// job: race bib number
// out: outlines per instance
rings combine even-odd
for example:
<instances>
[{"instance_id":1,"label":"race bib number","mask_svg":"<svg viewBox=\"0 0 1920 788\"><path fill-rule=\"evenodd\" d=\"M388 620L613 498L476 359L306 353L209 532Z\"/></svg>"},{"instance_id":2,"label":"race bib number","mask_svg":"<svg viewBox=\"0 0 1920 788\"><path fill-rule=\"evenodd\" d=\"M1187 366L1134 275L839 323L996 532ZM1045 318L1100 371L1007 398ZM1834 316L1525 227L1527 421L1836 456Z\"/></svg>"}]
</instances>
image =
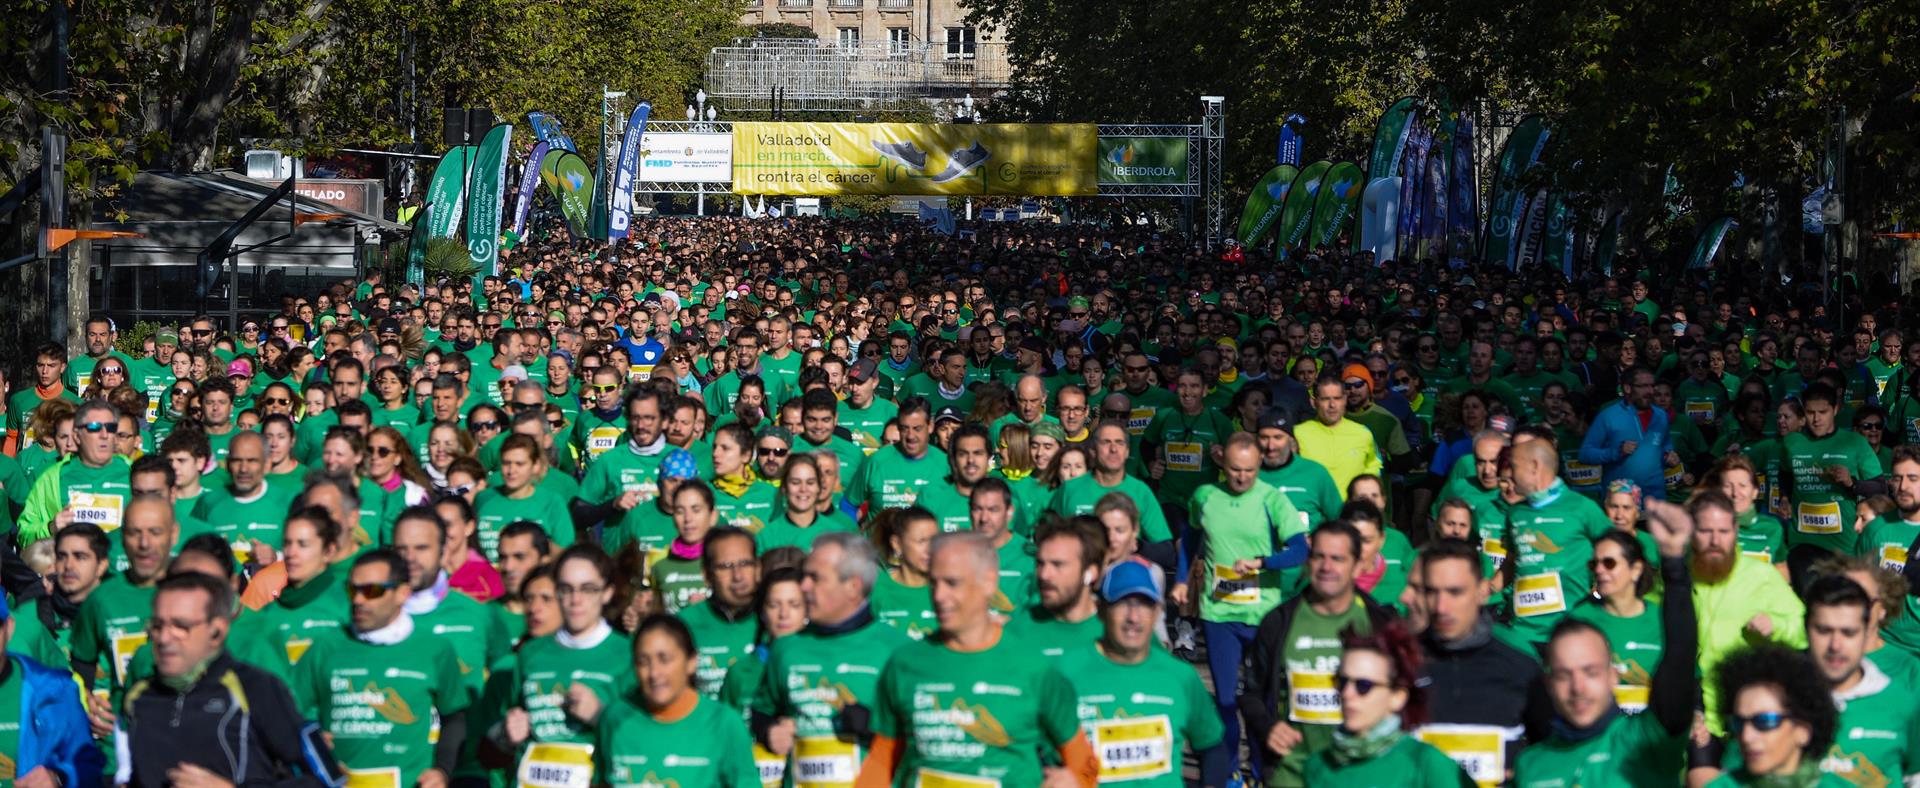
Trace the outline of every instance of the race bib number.
<instances>
[{"instance_id":1,"label":"race bib number","mask_svg":"<svg viewBox=\"0 0 1920 788\"><path fill-rule=\"evenodd\" d=\"M1908 558L1908 547L1896 544L1882 544L1877 552L1881 565L1895 572L1903 572Z\"/></svg>"},{"instance_id":2,"label":"race bib number","mask_svg":"<svg viewBox=\"0 0 1920 788\"><path fill-rule=\"evenodd\" d=\"M387 767L370 769L347 769L346 788L401 788L400 767Z\"/></svg>"},{"instance_id":3,"label":"race bib number","mask_svg":"<svg viewBox=\"0 0 1920 788\"><path fill-rule=\"evenodd\" d=\"M1841 510L1838 501L1824 503L1799 503L1796 510L1796 527L1801 533L1812 534L1837 534L1842 531Z\"/></svg>"},{"instance_id":4,"label":"race bib number","mask_svg":"<svg viewBox=\"0 0 1920 788\"><path fill-rule=\"evenodd\" d=\"M635 382L644 382L650 380L653 365L630 364L629 369L629 380Z\"/></svg>"},{"instance_id":5,"label":"race bib number","mask_svg":"<svg viewBox=\"0 0 1920 788\"><path fill-rule=\"evenodd\" d=\"M1257 605L1260 601L1259 571L1243 574L1236 572L1232 566L1214 564L1215 583L1212 594L1214 601L1232 605Z\"/></svg>"},{"instance_id":6,"label":"race bib number","mask_svg":"<svg viewBox=\"0 0 1920 788\"><path fill-rule=\"evenodd\" d=\"M1494 788L1505 780L1504 735L1500 729L1489 726L1439 724L1424 726L1416 732L1416 737L1440 750L1453 760L1482 788Z\"/></svg>"},{"instance_id":7,"label":"race bib number","mask_svg":"<svg viewBox=\"0 0 1920 788\"><path fill-rule=\"evenodd\" d=\"M1602 470L1600 466L1568 461L1564 469L1564 475L1569 486L1580 488L1599 486L1602 482Z\"/></svg>"},{"instance_id":8,"label":"race bib number","mask_svg":"<svg viewBox=\"0 0 1920 788\"><path fill-rule=\"evenodd\" d=\"M1289 719L1294 722L1325 725L1338 725L1343 718L1339 692L1336 688L1333 674L1329 672L1289 671Z\"/></svg>"},{"instance_id":9,"label":"race bib number","mask_svg":"<svg viewBox=\"0 0 1920 788\"><path fill-rule=\"evenodd\" d=\"M1684 479L1686 471L1684 465L1677 463L1666 468L1664 474L1664 482L1670 488L1676 488L1684 485Z\"/></svg>"},{"instance_id":10,"label":"race bib number","mask_svg":"<svg viewBox=\"0 0 1920 788\"><path fill-rule=\"evenodd\" d=\"M1517 578L1513 597L1514 611L1517 616L1528 617L1561 613L1566 610L1560 575L1557 571L1543 574Z\"/></svg>"},{"instance_id":11,"label":"race bib number","mask_svg":"<svg viewBox=\"0 0 1920 788\"><path fill-rule=\"evenodd\" d=\"M609 426L602 426L589 431L586 442L586 447L589 454L596 458L617 445L623 433L620 428Z\"/></svg>"},{"instance_id":12,"label":"race bib number","mask_svg":"<svg viewBox=\"0 0 1920 788\"><path fill-rule=\"evenodd\" d=\"M1136 437L1144 434L1154 418L1157 409L1145 407L1135 407L1130 412L1127 424L1129 432Z\"/></svg>"},{"instance_id":13,"label":"race bib number","mask_svg":"<svg viewBox=\"0 0 1920 788\"><path fill-rule=\"evenodd\" d=\"M92 523L109 532L116 530L121 526L125 503L124 496L116 494L93 493L82 491L73 491L69 493L69 507L73 513L73 523Z\"/></svg>"},{"instance_id":14,"label":"race bib number","mask_svg":"<svg viewBox=\"0 0 1920 788\"><path fill-rule=\"evenodd\" d=\"M1092 724L1092 744L1099 761L1098 779L1101 783L1151 778L1171 773L1176 753L1173 748L1171 721L1167 715L1101 720Z\"/></svg>"},{"instance_id":15,"label":"race bib number","mask_svg":"<svg viewBox=\"0 0 1920 788\"><path fill-rule=\"evenodd\" d=\"M913 785L917 788L1001 788L1001 783L997 779L958 774L923 767L916 772Z\"/></svg>"},{"instance_id":16,"label":"race bib number","mask_svg":"<svg viewBox=\"0 0 1920 788\"><path fill-rule=\"evenodd\" d=\"M300 637L290 637L285 644L285 649L290 665L296 665L312 645L312 639Z\"/></svg>"},{"instance_id":17,"label":"race bib number","mask_svg":"<svg viewBox=\"0 0 1920 788\"><path fill-rule=\"evenodd\" d=\"M1763 550L1756 551L1750 550L1742 551L1742 556L1751 558L1768 563L1773 563L1771 552Z\"/></svg>"},{"instance_id":18,"label":"race bib number","mask_svg":"<svg viewBox=\"0 0 1920 788\"><path fill-rule=\"evenodd\" d=\"M112 647L118 676L124 681L131 661L140 647L148 642L149 635L144 630L116 636L112 639Z\"/></svg>"},{"instance_id":19,"label":"race bib number","mask_svg":"<svg viewBox=\"0 0 1920 788\"><path fill-rule=\"evenodd\" d=\"M844 742L833 736L801 737L797 742L793 770L794 785L798 788L847 788L853 785L859 770L859 755L857 746L851 742Z\"/></svg>"},{"instance_id":20,"label":"race bib number","mask_svg":"<svg viewBox=\"0 0 1920 788\"><path fill-rule=\"evenodd\" d=\"M148 401L145 413L145 420L148 424L152 424L156 422L158 418L160 399L159 395L150 395Z\"/></svg>"},{"instance_id":21,"label":"race bib number","mask_svg":"<svg viewBox=\"0 0 1920 788\"><path fill-rule=\"evenodd\" d=\"M1497 569L1502 566L1507 557L1505 542L1496 538L1482 538L1481 548L1484 555L1491 559L1492 568Z\"/></svg>"},{"instance_id":22,"label":"race bib number","mask_svg":"<svg viewBox=\"0 0 1920 788\"><path fill-rule=\"evenodd\" d=\"M1202 470L1202 462L1205 450L1204 446L1197 442L1171 442L1166 444L1165 451L1167 469L1171 471L1198 472Z\"/></svg>"},{"instance_id":23,"label":"race bib number","mask_svg":"<svg viewBox=\"0 0 1920 788\"><path fill-rule=\"evenodd\" d=\"M1642 685L1618 684L1614 689L1614 694L1617 703L1621 710L1628 714L1636 714L1646 709L1650 699L1650 687Z\"/></svg>"},{"instance_id":24,"label":"race bib number","mask_svg":"<svg viewBox=\"0 0 1920 788\"><path fill-rule=\"evenodd\" d=\"M1715 408L1714 403L1710 402L1688 402L1685 406L1685 413L1697 424L1707 424L1713 422L1715 415Z\"/></svg>"},{"instance_id":25,"label":"race bib number","mask_svg":"<svg viewBox=\"0 0 1920 788\"><path fill-rule=\"evenodd\" d=\"M593 747L587 744L571 743L537 742L530 747L523 758L517 773L517 785L521 788L591 788L593 772Z\"/></svg>"},{"instance_id":26,"label":"race bib number","mask_svg":"<svg viewBox=\"0 0 1920 788\"><path fill-rule=\"evenodd\" d=\"M756 743L752 747L756 769L758 773L763 788L780 788L784 782L786 766L786 758L776 755Z\"/></svg>"}]
</instances>

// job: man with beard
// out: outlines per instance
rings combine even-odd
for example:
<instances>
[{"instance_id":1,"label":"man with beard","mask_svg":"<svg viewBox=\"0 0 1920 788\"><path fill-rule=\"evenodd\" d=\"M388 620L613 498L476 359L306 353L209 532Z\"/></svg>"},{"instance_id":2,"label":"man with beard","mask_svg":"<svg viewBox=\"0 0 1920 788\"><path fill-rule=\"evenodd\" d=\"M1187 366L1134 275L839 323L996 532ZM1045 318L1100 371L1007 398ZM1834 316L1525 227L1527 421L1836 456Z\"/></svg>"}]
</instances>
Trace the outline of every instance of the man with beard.
<instances>
[{"instance_id":1,"label":"man with beard","mask_svg":"<svg viewBox=\"0 0 1920 788\"><path fill-rule=\"evenodd\" d=\"M1912 547L1920 538L1920 447L1905 445L1893 449L1886 478L1895 506L1895 511L1885 513L1868 524L1860 536L1853 552L1895 572L1905 573L1912 563L1908 559ZM1920 651L1920 623L1915 617L1920 611L1920 601L1909 595L1906 599L1905 613L1889 622L1885 634L1889 641L1911 652Z\"/></svg>"},{"instance_id":2,"label":"man with beard","mask_svg":"<svg viewBox=\"0 0 1920 788\"><path fill-rule=\"evenodd\" d=\"M1103 631L1092 589L1100 574L1107 545L1105 528L1089 517L1063 518L1052 517L1041 523L1034 533L1035 553L1033 583L1040 599L1040 605L1023 606L1015 612L1008 624L1019 636L1034 644L1046 657L1057 657L1067 652L1077 650L1099 639Z\"/></svg>"},{"instance_id":3,"label":"man with beard","mask_svg":"<svg viewBox=\"0 0 1920 788\"><path fill-rule=\"evenodd\" d=\"M1763 561L1742 560L1738 539L1738 528L1733 513L1710 507L1696 513L1690 554L1694 604L1700 627L1700 674L1709 675L1729 653L1752 641L1768 640L1797 648L1805 647L1804 605L1781 573ZM1703 681L1702 690L1708 728L1716 737L1726 735L1715 684ZM1696 752L1689 763L1699 765Z\"/></svg>"}]
</instances>

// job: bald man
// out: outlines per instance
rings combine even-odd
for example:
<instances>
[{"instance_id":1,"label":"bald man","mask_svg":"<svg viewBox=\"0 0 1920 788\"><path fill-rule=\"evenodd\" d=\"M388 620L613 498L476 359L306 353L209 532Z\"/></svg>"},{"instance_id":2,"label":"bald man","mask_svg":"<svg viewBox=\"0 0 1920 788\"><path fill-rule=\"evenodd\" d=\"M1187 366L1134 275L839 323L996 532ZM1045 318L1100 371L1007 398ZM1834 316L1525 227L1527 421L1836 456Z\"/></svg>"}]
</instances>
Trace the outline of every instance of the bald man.
<instances>
[{"instance_id":1,"label":"bald man","mask_svg":"<svg viewBox=\"0 0 1920 788\"><path fill-rule=\"evenodd\" d=\"M1006 425L1016 423L1024 424L1030 428L1044 421L1059 424L1058 419L1047 413L1047 403L1050 393L1043 378L1036 375L1023 375L1014 386L1014 409L991 424L991 440L998 446L1000 432Z\"/></svg>"},{"instance_id":2,"label":"bald man","mask_svg":"<svg viewBox=\"0 0 1920 788\"><path fill-rule=\"evenodd\" d=\"M229 474L227 483L202 495L195 506L194 515L231 543L240 562L263 566L274 562L282 543L282 535L289 502L299 491L289 484L274 482L266 478L265 443L259 432L243 431L232 437L225 463Z\"/></svg>"},{"instance_id":3,"label":"bald man","mask_svg":"<svg viewBox=\"0 0 1920 788\"><path fill-rule=\"evenodd\" d=\"M1593 554L1593 541L1613 527L1598 505L1590 499L1572 492L1558 477L1559 454L1549 442L1535 439L1511 447L1513 492L1523 500L1510 508L1506 542L1512 546L1515 578L1509 603L1512 616L1511 630L1517 641L1544 644L1553 628L1575 604L1589 596L1592 584L1588 563Z\"/></svg>"},{"instance_id":4,"label":"bald man","mask_svg":"<svg viewBox=\"0 0 1920 788\"><path fill-rule=\"evenodd\" d=\"M120 532L129 564L127 571L109 577L87 598L76 615L71 636L70 656L73 670L94 690L99 712L105 711L106 691L123 689L127 666L140 646L147 642L147 622L151 614L154 590L178 544L178 528L172 503L162 496L139 496L128 505ZM107 680L102 686L94 686L101 665L105 663Z\"/></svg>"},{"instance_id":5,"label":"bald man","mask_svg":"<svg viewBox=\"0 0 1920 788\"><path fill-rule=\"evenodd\" d=\"M999 558L992 541L980 534L965 531L938 535L931 545L930 589L939 627L937 635L899 648L882 671L873 712L874 743L856 784L861 788L882 788L898 783L916 784L945 777L955 781L998 780L1001 785L1095 785L1099 766L1078 722L1075 691L1050 660L1033 659L1034 647L1008 635L988 607L997 590ZM1039 755L1041 746L1056 750L1061 767L1043 770Z\"/></svg>"}]
</instances>

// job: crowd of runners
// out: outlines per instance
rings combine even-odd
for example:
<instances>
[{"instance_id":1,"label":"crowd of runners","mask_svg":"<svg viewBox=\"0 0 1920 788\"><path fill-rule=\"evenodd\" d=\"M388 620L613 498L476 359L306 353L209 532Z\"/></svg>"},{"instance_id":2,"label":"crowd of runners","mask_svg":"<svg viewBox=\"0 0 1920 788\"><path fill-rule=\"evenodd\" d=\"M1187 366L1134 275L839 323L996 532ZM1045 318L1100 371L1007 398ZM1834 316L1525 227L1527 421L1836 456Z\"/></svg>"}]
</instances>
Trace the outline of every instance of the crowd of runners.
<instances>
[{"instance_id":1,"label":"crowd of runners","mask_svg":"<svg viewBox=\"0 0 1920 788\"><path fill-rule=\"evenodd\" d=\"M374 788L1239 786L1920 786L1920 566L1920 351L1894 292L1829 301L1817 290L1636 262L1571 283L1555 272L1401 262L1330 250L1282 261L1240 248L1207 249L1135 226L983 224L955 236L884 220L648 219L618 247L572 243L550 222L505 256L500 275L413 284L370 273L229 326L210 318L86 322L84 347L48 344L0 372L7 435L1 455L0 787L319 785Z\"/></svg>"}]
</instances>

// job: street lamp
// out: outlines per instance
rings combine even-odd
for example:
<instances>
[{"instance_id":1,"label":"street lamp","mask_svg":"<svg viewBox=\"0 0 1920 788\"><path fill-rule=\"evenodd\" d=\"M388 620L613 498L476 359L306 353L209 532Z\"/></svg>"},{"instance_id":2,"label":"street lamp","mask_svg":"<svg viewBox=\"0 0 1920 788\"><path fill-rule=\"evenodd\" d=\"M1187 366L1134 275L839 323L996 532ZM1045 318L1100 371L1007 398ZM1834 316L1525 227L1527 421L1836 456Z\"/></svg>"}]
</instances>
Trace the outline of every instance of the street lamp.
<instances>
[{"instance_id":1,"label":"street lamp","mask_svg":"<svg viewBox=\"0 0 1920 788\"><path fill-rule=\"evenodd\" d=\"M716 108L707 104L708 95L700 88L695 95L695 104L686 105L686 116L689 123L694 125L693 130L697 132L711 132L718 113ZM697 216L704 216L704 181L697 184ZM703 124L699 123L703 116L706 122Z\"/></svg>"}]
</instances>

